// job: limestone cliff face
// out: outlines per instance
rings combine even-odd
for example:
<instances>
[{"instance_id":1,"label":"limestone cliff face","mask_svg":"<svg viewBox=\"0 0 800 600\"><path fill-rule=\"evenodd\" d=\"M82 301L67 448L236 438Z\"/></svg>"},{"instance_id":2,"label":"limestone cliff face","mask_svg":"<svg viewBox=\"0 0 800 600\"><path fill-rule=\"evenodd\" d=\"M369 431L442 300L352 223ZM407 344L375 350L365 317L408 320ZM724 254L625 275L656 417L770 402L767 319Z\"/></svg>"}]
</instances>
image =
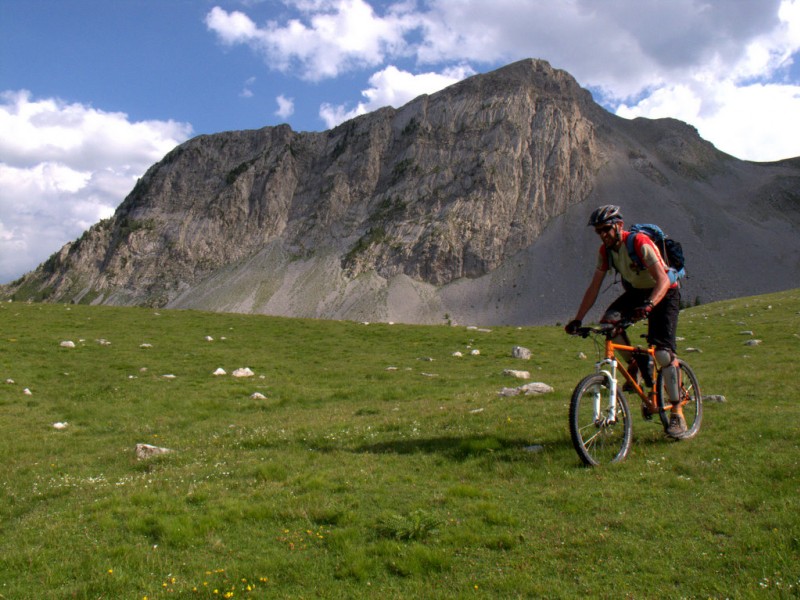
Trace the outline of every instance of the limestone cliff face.
<instances>
[{"instance_id":1,"label":"limestone cliff face","mask_svg":"<svg viewBox=\"0 0 800 600\"><path fill-rule=\"evenodd\" d=\"M6 287L6 295L67 301L233 310L302 316L387 319L434 323L446 314L492 321L538 321L543 317L541 282L553 276L552 268L574 270L590 245L568 233L542 247L544 230L578 219L582 228L590 204L622 201L625 195L646 203L661 196L669 203L716 178L728 187L732 175L771 190L779 170L796 227L798 169L789 163L745 175L740 162L717 151L679 121L622 121L600 109L570 75L541 61L527 60L461 82L433 95L420 97L399 109L384 108L322 133L298 133L285 126L200 136L178 147L147 172L111 218L95 226L20 281ZM577 285L556 284L550 294L556 303ZM526 303L540 307L525 318Z\"/></svg>"}]
</instances>

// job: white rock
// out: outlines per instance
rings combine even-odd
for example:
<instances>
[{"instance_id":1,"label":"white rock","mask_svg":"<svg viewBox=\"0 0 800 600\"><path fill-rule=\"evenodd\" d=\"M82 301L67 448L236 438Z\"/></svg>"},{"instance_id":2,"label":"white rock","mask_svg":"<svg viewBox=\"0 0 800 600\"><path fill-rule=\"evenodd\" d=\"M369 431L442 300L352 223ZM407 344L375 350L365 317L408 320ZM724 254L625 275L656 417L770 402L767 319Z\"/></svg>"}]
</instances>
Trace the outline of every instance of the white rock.
<instances>
[{"instance_id":1,"label":"white rock","mask_svg":"<svg viewBox=\"0 0 800 600\"><path fill-rule=\"evenodd\" d=\"M470 355L475 356L481 355L480 354L480 350L476 349L474 349L470 351Z\"/></svg>"},{"instance_id":2,"label":"white rock","mask_svg":"<svg viewBox=\"0 0 800 600\"><path fill-rule=\"evenodd\" d=\"M227 374L225 370L221 368L217 368L213 373L213 375L218 376L226 375Z\"/></svg>"},{"instance_id":3,"label":"white rock","mask_svg":"<svg viewBox=\"0 0 800 600\"><path fill-rule=\"evenodd\" d=\"M713 394L711 395L707 395L703 396L703 402L708 402L725 403L728 401L724 395L719 395Z\"/></svg>"},{"instance_id":4,"label":"white rock","mask_svg":"<svg viewBox=\"0 0 800 600\"><path fill-rule=\"evenodd\" d=\"M210 341L214 341L214 338L210 336L206 336L205 339L205 341L212 342Z\"/></svg>"},{"instance_id":5,"label":"white rock","mask_svg":"<svg viewBox=\"0 0 800 600\"><path fill-rule=\"evenodd\" d=\"M526 395L535 395L549 393L554 391L553 387L541 382L532 382L516 388L504 388L497 394L505 397L516 396L521 394Z\"/></svg>"},{"instance_id":6,"label":"white rock","mask_svg":"<svg viewBox=\"0 0 800 600\"><path fill-rule=\"evenodd\" d=\"M761 344L763 340L757 339L752 339L745 342L744 341L744 345L749 346L756 346Z\"/></svg>"},{"instance_id":7,"label":"white rock","mask_svg":"<svg viewBox=\"0 0 800 600\"><path fill-rule=\"evenodd\" d=\"M587 355L585 353L581 352L579 352L577 356L577 358L581 360L585 360L587 359Z\"/></svg>"},{"instance_id":8,"label":"white rock","mask_svg":"<svg viewBox=\"0 0 800 600\"><path fill-rule=\"evenodd\" d=\"M232 374L235 377L250 377L254 376L254 372L248 367L243 367L245 368L240 368L235 370Z\"/></svg>"},{"instance_id":9,"label":"white rock","mask_svg":"<svg viewBox=\"0 0 800 600\"><path fill-rule=\"evenodd\" d=\"M165 374L161 376L166 379L174 379L177 377L173 374Z\"/></svg>"},{"instance_id":10,"label":"white rock","mask_svg":"<svg viewBox=\"0 0 800 600\"><path fill-rule=\"evenodd\" d=\"M63 430L67 428L68 424L67 422L56 422L51 426L55 429L59 430Z\"/></svg>"},{"instance_id":11,"label":"white rock","mask_svg":"<svg viewBox=\"0 0 800 600\"><path fill-rule=\"evenodd\" d=\"M15 382L14 380L9 378L10 379L6 379L6 383L9 384L14 384Z\"/></svg>"},{"instance_id":12,"label":"white rock","mask_svg":"<svg viewBox=\"0 0 800 600\"><path fill-rule=\"evenodd\" d=\"M532 354L531 350L527 348L519 346L514 346L512 349L512 357L524 360L528 360L531 358Z\"/></svg>"},{"instance_id":13,"label":"white rock","mask_svg":"<svg viewBox=\"0 0 800 600\"><path fill-rule=\"evenodd\" d=\"M153 347L152 344L148 343L143 343L138 347L143 348L151 348Z\"/></svg>"},{"instance_id":14,"label":"white rock","mask_svg":"<svg viewBox=\"0 0 800 600\"><path fill-rule=\"evenodd\" d=\"M453 352L452 355L454 357L463 357L463 354L459 351L455 351L457 352Z\"/></svg>"},{"instance_id":15,"label":"white rock","mask_svg":"<svg viewBox=\"0 0 800 600\"><path fill-rule=\"evenodd\" d=\"M60 346L64 348L74 348L76 347L74 342L69 340L65 340L65 341L60 342Z\"/></svg>"},{"instance_id":16,"label":"white rock","mask_svg":"<svg viewBox=\"0 0 800 600\"><path fill-rule=\"evenodd\" d=\"M33 395L32 394L31 390L28 388L26 388L23 390L23 394L29 396Z\"/></svg>"},{"instance_id":17,"label":"white rock","mask_svg":"<svg viewBox=\"0 0 800 600\"><path fill-rule=\"evenodd\" d=\"M251 399L258 400L265 400L267 399L265 395L264 395L259 392L254 392L250 397Z\"/></svg>"},{"instance_id":18,"label":"white rock","mask_svg":"<svg viewBox=\"0 0 800 600\"><path fill-rule=\"evenodd\" d=\"M685 350L685 352L690 353L702 353L702 350L698 348L692 347L687 347Z\"/></svg>"},{"instance_id":19,"label":"white rock","mask_svg":"<svg viewBox=\"0 0 800 600\"><path fill-rule=\"evenodd\" d=\"M521 379L530 379L530 372L526 371L517 370L511 369L505 369L503 372L504 375L513 377Z\"/></svg>"},{"instance_id":20,"label":"white rock","mask_svg":"<svg viewBox=\"0 0 800 600\"><path fill-rule=\"evenodd\" d=\"M97 343L103 346L110 346L111 344L111 342L103 338L97 340Z\"/></svg>"},{"instance_id":21,"label":"white rock","mask_svg":"<svg viewBox=\"0 0 800 600\"><path fill-rule=\"evenodd\" d=\"M135 453L138 459L141 460L149 458L153 456L164 454L172 452L172 450L170 449L154 446L149 444L140 443L136 445Z\"/></svg>"}]
</instances>

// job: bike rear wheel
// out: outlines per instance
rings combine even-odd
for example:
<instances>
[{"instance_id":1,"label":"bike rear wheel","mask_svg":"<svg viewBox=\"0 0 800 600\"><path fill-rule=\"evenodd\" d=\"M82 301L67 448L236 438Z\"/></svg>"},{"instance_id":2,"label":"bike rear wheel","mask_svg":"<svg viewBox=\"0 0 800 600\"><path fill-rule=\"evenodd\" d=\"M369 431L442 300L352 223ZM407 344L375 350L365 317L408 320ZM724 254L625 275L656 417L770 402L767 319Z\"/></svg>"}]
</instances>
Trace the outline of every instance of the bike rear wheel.
<instances>
[{"instance_id":1,"label":"bike rear wheel","mask_svg":"<svg viewBox=\"0 0 800 600\"><path fill-rule=\"evenodd\" d=\"M580 458L586 465L595 466L622 461L627 455L631 445L632 431L630 412L624 397L618 390L616 400L616 419L611 416L611 394L607 377L599 372L586 377L579 382L574 391L571 399L569 419L572 442Z\"/></svg>"},{"instance_id":2,"label":"bike rear wheel","mask_svg":"<svg viewBox=\"0 0 800 600\"><path fill-rule=\"evenodd\" d=\"M679 388L683 412L686 422L687 430L679 439L690 439L698 433L702 420L702 397L698 381L692 369L683 361L679 359ZM657 381L657 400L660 416L665 429L669 423L670 411L672 405L668 394L664 386L663 373L659 370Z\"/></svg>"}]
</instances>

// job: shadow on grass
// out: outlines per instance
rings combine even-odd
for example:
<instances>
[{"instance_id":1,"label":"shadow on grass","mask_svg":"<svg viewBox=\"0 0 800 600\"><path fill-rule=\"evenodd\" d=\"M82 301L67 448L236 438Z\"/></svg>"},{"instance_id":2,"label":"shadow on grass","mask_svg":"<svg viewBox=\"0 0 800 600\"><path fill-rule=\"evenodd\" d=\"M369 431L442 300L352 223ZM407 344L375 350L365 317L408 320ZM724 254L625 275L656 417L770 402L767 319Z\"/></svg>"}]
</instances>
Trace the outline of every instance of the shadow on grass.
<instances>
[{"instance_id":1,"label":"shadow on grass","mask_svg":"<svg viewBox=\"0 0 800 600\"><path fill-rule=\"evenodd\" d=\"M419 453L440 454L452 460L462 461L473 458L491 456L497 459L510 461L519 460L524 457L546 452L559 451L572 447L569 440L558 440L540 444L531 443L531 440L513 439L485 435L481 436L421 438L408 440L397 440L359 446L353 449L355 453L394 454L406 455Z\"/></svg>"}]
</instances>

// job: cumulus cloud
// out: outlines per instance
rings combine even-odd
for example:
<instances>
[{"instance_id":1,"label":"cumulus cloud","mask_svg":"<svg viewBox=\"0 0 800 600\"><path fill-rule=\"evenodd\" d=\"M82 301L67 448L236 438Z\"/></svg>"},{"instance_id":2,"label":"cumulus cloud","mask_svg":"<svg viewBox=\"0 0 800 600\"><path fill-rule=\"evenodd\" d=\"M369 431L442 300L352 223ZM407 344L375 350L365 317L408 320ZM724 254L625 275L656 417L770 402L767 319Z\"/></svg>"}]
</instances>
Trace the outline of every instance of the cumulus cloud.
<instances>
[{"instance_id":1,"label":"cumulus cloud","mask_svg":"<svg viewBox=\"0 0 800 600\"><path fill-rule=\"evenodd\" d=\"M294 112L294 100L291 98L287 98L283 95L279 95L276 99L278 106L278 110L274 113L281 118L285 119L291 116Z\"/></svg>"},{"instance_id":2,"label":"cumulus cloud","mask_svg":"<svg viewBox=\"0 0 800 600\"><path fill-rule=\"evenodd\" d=\"M446 69L441 73L432 72L416 74L401 70L394 66L390 66L372 75L369 80L371 87L361 92L366 102L359 102L355 108L348 110L345 105L332 105L324 102L320 108L320 116L329 128L337 125L347 120L385 106L399 107L420 95L427 93L434 93L475 73L469 66L462 66Z\"/></svg>"},{"instance_id":3,"label":"cumulus cloud","mask_svg":"<svg viewBox=\"0 0 800 600\"><path fill-rule=\"evenodd\" d=\"M41 263L57 248L78 236L98 220L110 216L146 169L192 133L188 125L170 121L151 121L131 122L125 114L105 112L80 104L70 104L57 99L34 99L28 91L5 91L0 94L0 129L5 133L0 139L0 282L6 282Z\"/></svg>"},{"instance_id":4,"label":"cumulus cloud","mask_svg":"<svg viewBox=\"0 0 800 600\"><path fill-rule=\"evenodd\" d=\"M389 56L402 52L405 45L404 33L417 26L413 19L408 19L403 12L390 11L383 18L377 15L370 4L362 0L315 0L294 2L293 6L305 20L294 18L282 25L274 21L269 21L260 27L241 11L229 12L217 6L206 15L206 26L226 45L245 44L263 56L268 65L282 71L297 70L304 79L315 81L336 76L350 69L380 65Z\"/></svg>"}]
</instances>

